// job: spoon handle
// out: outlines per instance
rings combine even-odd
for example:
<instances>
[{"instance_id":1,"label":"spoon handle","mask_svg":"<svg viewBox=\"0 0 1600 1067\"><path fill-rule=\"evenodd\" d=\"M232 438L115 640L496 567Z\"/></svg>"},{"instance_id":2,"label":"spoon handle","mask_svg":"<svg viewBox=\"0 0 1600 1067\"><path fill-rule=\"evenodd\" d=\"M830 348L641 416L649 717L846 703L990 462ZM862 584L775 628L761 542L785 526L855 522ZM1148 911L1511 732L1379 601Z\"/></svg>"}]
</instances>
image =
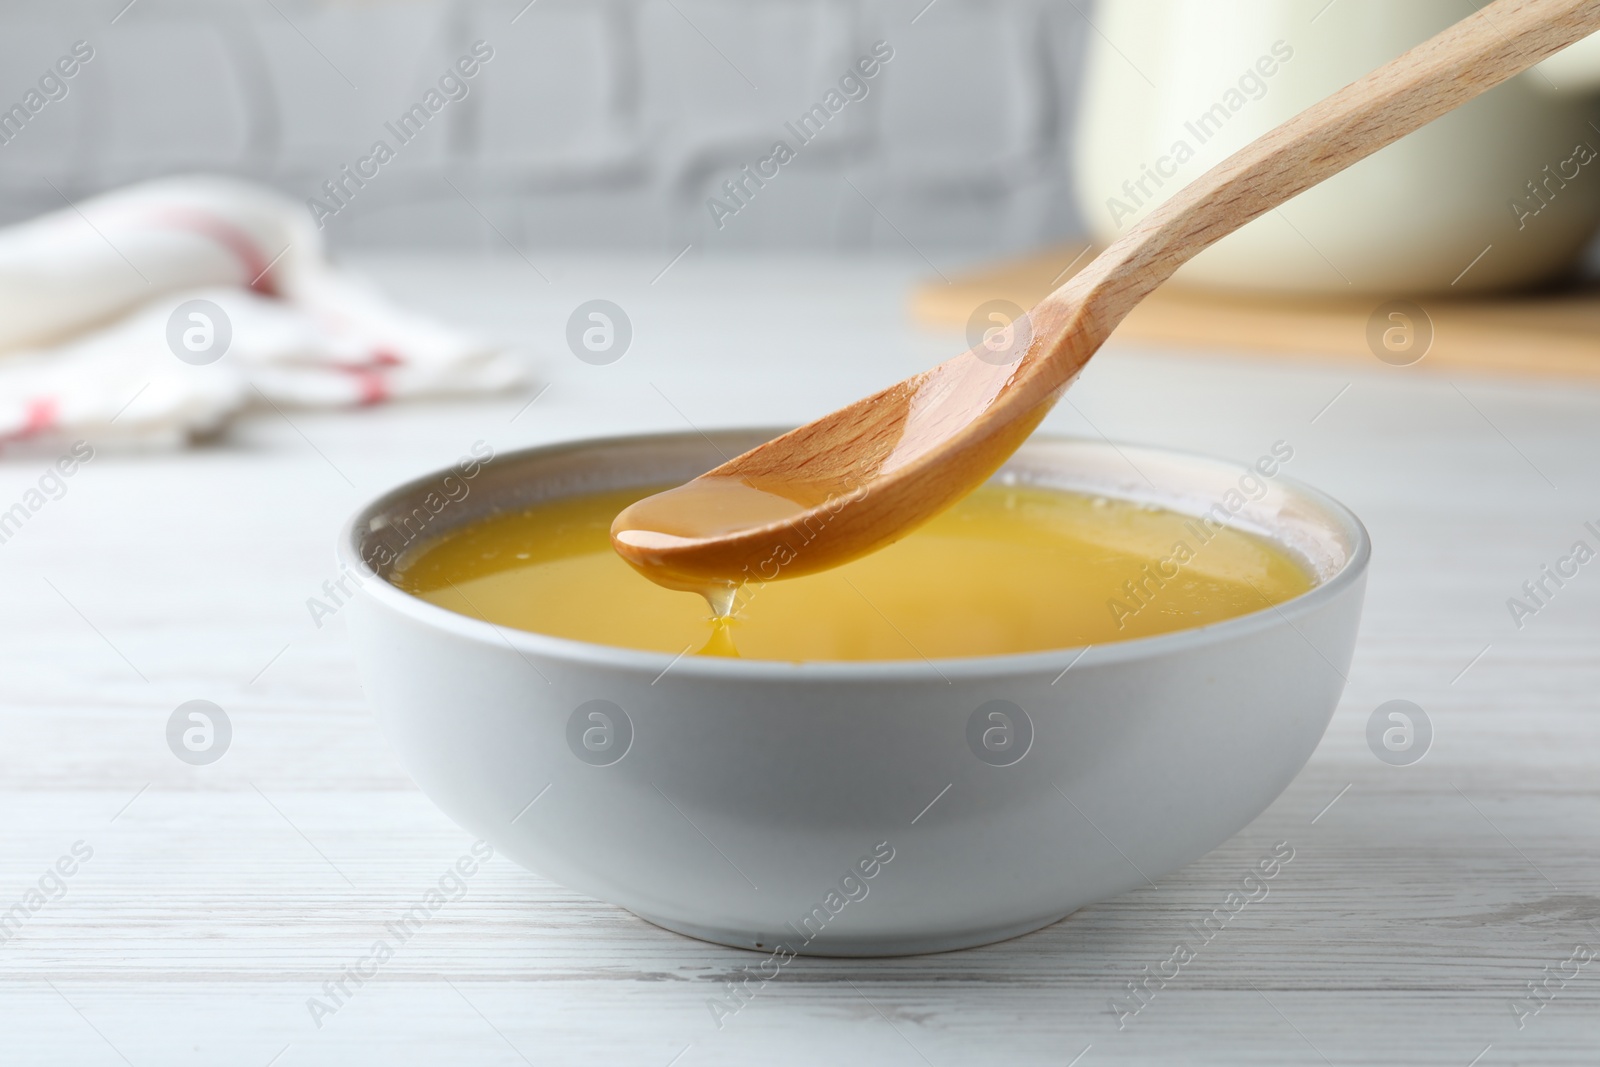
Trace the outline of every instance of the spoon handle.
<instances>
[{"instance_id":1,"label":"spoon handle","mask_svg":"<svg viewBox=\"0 0 1600 1067\"><path fill-rule=\"evenodd\" d=\"M1600 28L1600 0L1498 0L1269 131L1178 191L1044 301L1078 306L1082 322L1097 346L1138 302L1173 274L1185 261L1246 223Z\"/></svg>"}]
</instances>

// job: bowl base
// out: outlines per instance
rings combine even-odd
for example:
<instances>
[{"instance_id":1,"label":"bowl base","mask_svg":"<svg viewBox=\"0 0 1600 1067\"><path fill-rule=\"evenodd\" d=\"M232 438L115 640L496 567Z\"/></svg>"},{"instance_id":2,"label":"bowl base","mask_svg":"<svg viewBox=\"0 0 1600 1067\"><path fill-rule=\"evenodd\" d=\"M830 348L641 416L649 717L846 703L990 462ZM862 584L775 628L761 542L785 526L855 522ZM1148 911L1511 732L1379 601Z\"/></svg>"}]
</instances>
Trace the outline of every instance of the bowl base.
<instances>
[{"instance_id":1,"label":"bowl base","mask_svg":"<svg viewBox=\"0 0 1600 1067\"><path fill-rule=\"evenodd\" d=\"M719 945L769 954L780 944L787 945L795 955L843 958L895 957L945 952L977 947L1023 936L1059 922L1072 912L1000 926L969 929L948 933L877 937L821 937L797 947L793 936L749 933L735 929L711 927L665 919L635 911L637 917L669 931Z\"/></svg>"}]
</instances>

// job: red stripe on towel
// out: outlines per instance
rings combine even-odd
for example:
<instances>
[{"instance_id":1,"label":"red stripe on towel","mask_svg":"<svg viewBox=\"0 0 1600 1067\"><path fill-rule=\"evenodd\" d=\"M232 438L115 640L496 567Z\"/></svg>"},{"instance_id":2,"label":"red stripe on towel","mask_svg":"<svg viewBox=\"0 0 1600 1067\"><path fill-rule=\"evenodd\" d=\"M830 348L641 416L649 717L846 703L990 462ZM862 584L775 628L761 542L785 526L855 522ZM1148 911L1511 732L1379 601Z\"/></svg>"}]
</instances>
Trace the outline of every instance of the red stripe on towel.
<instances>
[{"instance_id":1,"label":"red stripe on towel","mask_svg":"<svg viewBox=\"0 0 1600 1067\"><path fill-rule=\"evenodd\" d=\"M246 231L226 220L206 212L179 208L167 208L157 213L156 218L165 223L198 233L216 242L234 255L243 269L247 286L264 296L278 296L278 289L271 275L271 267L273 262Z\"/></svg>"},{"instance_id":2,"label":"red stripe on towel","mask_svg":"<svg viewBox=\"0 0 1600 1067\"><path fill-rule=\"evenodd\" d=\"M58 401L52 397L30 399L25 405L24 424L16 430L0 436L0 443L23 440L35 436L52 428L56 422L58 411Z\"/></svg>"},{"instance_id":3,"label":"red stripe on towel","mask_svg":"<svg viewBox=\"0 0 1600 1067\"><path fill-rule=\"evenodd\" d=\"M372 350L369 360L360 364L338 364L336 368L355 377L361 395L358 402L364 406L380 403L390 398L391 391L382 370L403 365L405 360L392 350L385 348Z\"/></svg>"},{"instance_id":4,"label":"red stripe on towel","mask_svg":"<svg viewBox=\"0 0 1600 1067\"><path fill-rule=\"evenodd\" d=\"M363 365L351 366L342 364L339 369L353 376L360 391L359 405L371 405L383 402L389 398L390 392L388 385L381 372L371 366Z\"/></svg>"},{"instance_id":5,"label":"red stripe on towel","mask_svg":"<svg viewBox=\"0 0 1600 1067\"><path fill-rule=\"evenodd\" d=\"M45 431L55 424L58 411L58 401L52 397L32 399L27 406L26 422L22 432L30 436Z\"/></svg>"}]
</instances>

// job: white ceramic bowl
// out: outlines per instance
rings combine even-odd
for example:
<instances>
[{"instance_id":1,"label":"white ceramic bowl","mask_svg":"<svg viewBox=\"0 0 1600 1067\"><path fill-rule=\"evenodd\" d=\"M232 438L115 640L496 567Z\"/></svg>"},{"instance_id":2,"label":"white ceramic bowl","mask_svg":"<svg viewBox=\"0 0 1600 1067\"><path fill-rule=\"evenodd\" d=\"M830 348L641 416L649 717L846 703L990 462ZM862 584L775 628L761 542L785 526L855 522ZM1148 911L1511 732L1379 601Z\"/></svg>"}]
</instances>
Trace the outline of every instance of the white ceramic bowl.
<instances>
[{"instance_id":1,"label":"white ceramic bowl","mask_svg":"<svg viewBox=\"0 0 1600 1067\"><path fill-rule=\"evenodd\" d=\"M1287 546L1318 576L1314 589L1277 607L1191 630L1094 647L985 658L800 664L673 656L594 645L498 627L433 606L385 582L389 551L499 510L566 495L684 480L775 434L760 430L603 439L532 449L496 458L468 478L457 468L388 492L354 517L339 540L341 560L366 579L349 615L366 689L383 729L416 783L454 820L526 867L676 932L747 949L847 956L910 954L979 945L1028 932L1185 865L1232 836L1274 801L1311 755L1335 707L1356 637L1369 553L1367 534L1348 509L1279 473L1229 521ZM1043 437L1028 442L998 477L1148 501L1199 516L1238 487L1250 468L1170 451Z\"/></svg>"}]
</instances>

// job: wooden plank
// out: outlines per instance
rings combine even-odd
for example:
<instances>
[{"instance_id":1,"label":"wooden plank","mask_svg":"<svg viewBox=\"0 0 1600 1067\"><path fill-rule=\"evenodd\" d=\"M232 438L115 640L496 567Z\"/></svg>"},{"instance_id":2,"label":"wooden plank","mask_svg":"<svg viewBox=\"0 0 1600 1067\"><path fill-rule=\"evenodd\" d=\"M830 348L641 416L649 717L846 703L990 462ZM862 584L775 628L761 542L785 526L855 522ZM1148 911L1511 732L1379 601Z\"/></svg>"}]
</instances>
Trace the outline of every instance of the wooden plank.
<instances>
[{"instance_id":1,"label":"wooden plank","mask_svg":"<svg viewBox=\"0 0 1600 1067\"><path fill-rule=\"evenodd\" d=\"M1218 292L1168 284L1151 295L1126 318L1112 337L1193 352L1220 349L1264 354L1276 358L1286 354L1377 363L1368 339L1369 322L1384 300L1373 298L1324 299ZM1432 321L1433 341L1418 367L1446 372L1460 370L1571 378L1600 378L1600 287L1591 286L1568 291L1474 299L1422 298L1415 301ZM914 289L909 303L913 320L924 326L965 329L976 308L988 301L1001 298L1027 309L1089 261L1094 250L1081 242L982 267L943 282L925 281Z\"/></svg>"}]
</instances>

